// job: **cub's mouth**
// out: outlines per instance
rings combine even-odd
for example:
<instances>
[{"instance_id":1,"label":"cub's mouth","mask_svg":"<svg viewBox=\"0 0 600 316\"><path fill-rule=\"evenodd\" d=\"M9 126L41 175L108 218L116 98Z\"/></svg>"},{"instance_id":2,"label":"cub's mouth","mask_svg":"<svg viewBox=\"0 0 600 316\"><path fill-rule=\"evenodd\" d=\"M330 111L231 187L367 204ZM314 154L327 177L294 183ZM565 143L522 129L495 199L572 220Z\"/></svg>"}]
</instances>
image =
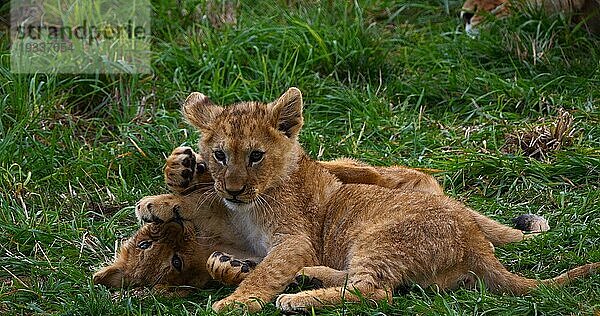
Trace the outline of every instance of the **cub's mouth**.
<instances>
[{"instance_id":1,"label":"cub's mouth","mask_svg":"<svg viewBox=\"0 0 600 316\"><path fill-rule=\"evenodd\" d=\"M245 185L242 189L235 191L224 189L217 189L216 191L218 195L222 198L224 202L234 205L241 205L250 204L254 202L256 197L255 190L251 189L248 189Z\"/></svg>"},{"instance_id":2,"label":"cub's mouth","mask_svg":"<svg viewBox=\"0 0 600 316\"><path fill-rule=\"evenodd\" d=\"M236 198L225 198L226 201L237 204L247 204L250 202L243 201Z\"/></svg>"}]
</instances>

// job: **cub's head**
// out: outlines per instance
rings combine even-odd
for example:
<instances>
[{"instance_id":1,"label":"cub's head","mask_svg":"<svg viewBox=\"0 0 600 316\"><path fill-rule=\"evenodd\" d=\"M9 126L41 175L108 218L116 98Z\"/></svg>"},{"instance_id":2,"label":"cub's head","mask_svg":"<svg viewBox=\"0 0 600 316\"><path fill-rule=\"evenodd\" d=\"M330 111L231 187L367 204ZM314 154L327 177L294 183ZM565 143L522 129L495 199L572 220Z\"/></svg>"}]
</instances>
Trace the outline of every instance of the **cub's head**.
<instances>
[{"instance_id":1,"label":"cub's head","mask_svg":"<svg viewBox=\"0 0 600 316\"><path fill-rule=\"evenodd\" d=\"M93 275L93 283L115 288L141 286L172 286L185 285L197 287L201 287L211 279L206 269L206 262L210 254L209 245L202 244L200 239L196 238L193 225L188 222L180 223L174 221L162 224L145 224L130 238L124 243L120 249L118 257L112 265L102 268Z\"/></svg>"},{"instance_id":2,"label":"cub's head","mask_svg":"<svg viewBox=\"0 0 600 316\"><path fill-rule=\"evenodd\" d=\"M509 5L508 0L466 0L461 11L461 18L463 19L467 33L476 33L475 27L482 22L486 16L491 15L498 17L503 17L509 15Z\"/></svg>"},{"instance_id":3,"label":"cub's head","mask_svg":"<svg viewBox=\"0 0 600 316\"><path fill-rule=\"evenodd\" d=\"M195 92L186 99L182 109L184 115L190 123L201 131L200 149L201 155L208 163L208 167L215 182L214 186L216 191L230 208L240 208L269 202L269 191L278 187L297 166L297 162L302 152L297 137L303 124L301 92L296 88L291 88L276 100L270 103L250 102L243 102L225 107L217 106L205 95Z\"/></svg>"}]
</instances>

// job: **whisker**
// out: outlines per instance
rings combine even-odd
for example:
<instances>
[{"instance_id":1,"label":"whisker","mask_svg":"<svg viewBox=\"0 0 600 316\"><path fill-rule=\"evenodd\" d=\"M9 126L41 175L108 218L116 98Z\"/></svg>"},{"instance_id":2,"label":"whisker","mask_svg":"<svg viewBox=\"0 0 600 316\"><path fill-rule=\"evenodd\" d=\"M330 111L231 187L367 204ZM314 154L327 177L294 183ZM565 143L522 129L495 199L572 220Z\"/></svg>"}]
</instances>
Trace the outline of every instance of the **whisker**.
<instances>
[{"instance_id":1,"label":"whisker","mask_svg":"<svg viewBox=\"0 0 600 316\"><path fill-rule=\"evenodd\" d=\"M157 284L159 284L169 271L169 267L166 267L160 270L158 275L154 282L151 285L151 287L153 287Z\"/></svg>"},{"instance_id":2,"label":"whisker","mask_svg":"<svg viewBox=\"0 0 600 316\"><path fill-rule=\"evenodd\" d=\"M270 198L276 202L278 202L279 201L275 201L275 199L266 194L262 193L257 196L263 209L266 210L268 207L269 212L272 213L274 212L272 207L265 198L265 197L269 197Z\"/></svg>"},{"instance_id":3,"label":"whisker","mask_svg":"<svg viewBox=\"0 0 600 316\"><path fill-rule=\"evenodd\" d=\"M203 198L200 203L202 206L205 202L210 201L208 207L212 207L212 203L214 202L215 196L217 196L216 192L214 190L210 190L203 193Z\"/></svg>"},{"instance_id":4,"label":"whisker","mask_svg":"<svg viewBox=\"0 0 600 316\"><path fill-rule=\"evenodd\" d=\"M185 196L185 195L189 195L198 191L212 187L215 184L212 182L205 182L201 183L195 183L190 186L182 191L181 194Z\"/></svg>"},{"instance_id":5,"label":"whisker","mask_svg":"<svg viewBox=\"0 0 600 316\"><path fill-rule=\"evenodd\" d=\"M282 207L284 206L282 202L279 201L273 197L267 194L263 193L259 194L263 197L269 198L270 200L274 202L277 206Z\"/></svg>"}]
</instances>

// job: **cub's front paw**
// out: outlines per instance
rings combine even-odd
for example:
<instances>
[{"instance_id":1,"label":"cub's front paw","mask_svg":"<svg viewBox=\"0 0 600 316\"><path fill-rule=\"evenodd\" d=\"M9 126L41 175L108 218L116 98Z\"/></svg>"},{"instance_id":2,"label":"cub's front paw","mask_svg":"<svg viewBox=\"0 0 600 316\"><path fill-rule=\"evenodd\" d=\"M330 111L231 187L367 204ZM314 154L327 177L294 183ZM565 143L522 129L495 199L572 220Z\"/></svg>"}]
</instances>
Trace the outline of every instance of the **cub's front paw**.
<instances>
[{"instance_id":1,"label":"cub's front paw","mask_svg":"<svg viewBox=\"0 0 600 316\"><path fill-rule=\"evenodd\" d=\"M248 312L256 312L261 310L263 306L258 299L243 299L237 298L230 296L216 302L212 305L212 309L217 312L232 310L237 308L240 309L245 310Z\"/></svg>"},{"instance_id":2,"label":"cub's front paw","mask_svg":"<svg viewBox=\"0 0 600 316\"><path fill-rule=\"evenodd\" d=\"M310 299L303 294L299 293L300 294L282 294L277 297L275 304L277 308L285 312L302 312L306 311L309 306L310 308Z\"/></svg>"},{"instance_id":3,"label":"cub's front paw","mask_svg":"<svg viewBox=\"0 0 600 316\"><path fill-rule=\"evenodd\" d=\"M201 160L200 156L193 151L191 147L178 147L173 150L171 154L167 159L164 172L165 181L169 188L175 192L180 193L192 186L195 181L196 177L206 171L206 164Z\"/></svg>"},{"instance_id":4,"label":"cub's front paw","mask_svg":"<svg viewBox=\"0 0 600 316\"><path fill-rule=\"evenodd\" d=\"M178 197L170 194L166 194L162 195L145 197L136 204L136 216L138 220L144 223L162 223L174 220L183 220L182 213L182 208Z\"/></svg>"},{"instance_id":5,"label":"cub's front paw","mask_svg":"<svg viewBox=\"0 0 600 316\"><path fill-rule=\"evenodd\" d=\"M230 285L238 284L256 267L257 263L251 260L239 260L228 254L220 252L214 252L207 261L207 269L210 275L216 280L222 283Z\"/></svg>"}]
</instances>

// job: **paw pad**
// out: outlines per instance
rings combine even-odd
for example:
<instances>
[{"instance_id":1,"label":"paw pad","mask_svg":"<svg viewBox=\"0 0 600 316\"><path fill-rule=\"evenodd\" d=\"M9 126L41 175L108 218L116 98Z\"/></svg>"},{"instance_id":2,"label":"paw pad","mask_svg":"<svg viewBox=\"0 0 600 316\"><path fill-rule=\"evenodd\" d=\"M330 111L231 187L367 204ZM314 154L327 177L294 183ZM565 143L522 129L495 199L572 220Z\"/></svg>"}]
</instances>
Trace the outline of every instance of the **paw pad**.
<instances>
[{"instance_id":1,"label":"paw pad","mask_svg":"<svg viewBox=\"0 0 600 316\"><path fill-rule=\"evenodd\" d=\"M207 261L207 268L210 275L216 280L226 284L239 284L245 277L257 264L250 260L239 260L234 258L228 254L220 252L214 252Z\"/></svg>"},{"instance_id":2,"label":"paw pad","mask_svg":"<svg viewBox=\"0 0 600 316\"><path fill-rule=\"evenodd\" d=\"M170 187L187 188L193 180L198 166L202 166L202 171L198 172L204 172L206 168L202 163L196 160L196 155L190 147L177 147L168 158L165 170L166 182Z\"/></svg>"}]
</instances>

